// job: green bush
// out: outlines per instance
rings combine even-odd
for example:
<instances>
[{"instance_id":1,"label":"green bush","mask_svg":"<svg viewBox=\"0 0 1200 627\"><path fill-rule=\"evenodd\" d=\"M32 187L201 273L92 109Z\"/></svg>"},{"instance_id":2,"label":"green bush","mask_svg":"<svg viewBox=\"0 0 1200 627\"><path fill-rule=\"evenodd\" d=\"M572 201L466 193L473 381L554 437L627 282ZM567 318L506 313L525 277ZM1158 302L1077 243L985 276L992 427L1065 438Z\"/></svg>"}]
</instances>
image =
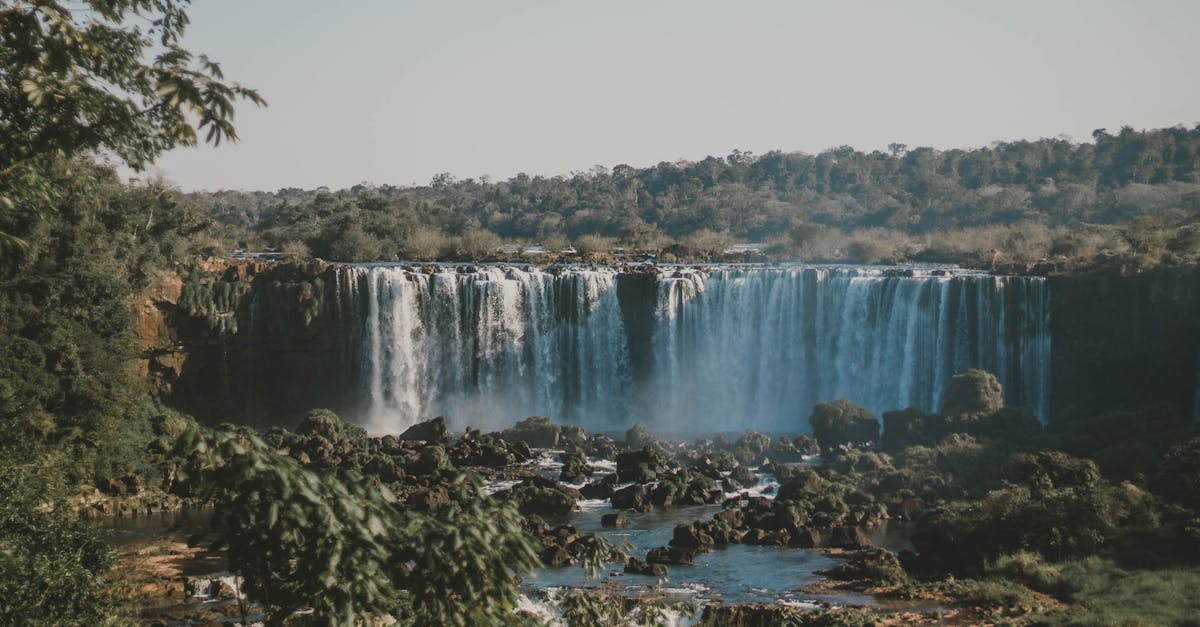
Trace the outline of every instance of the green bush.
<instances>
[{"instance_id":1,"label":"green bush","mask_svg":"<svg viewBox=\"0 0 1200 627\"><path fill-rule=\"evenodd\" d=\"M26 468L0 467L0 540L0 625L95 625L104 622L107 609L101 579L115 561L115 553L100 528L83 520L54 488L51 480Z\"/></svg>"}]
</instances>

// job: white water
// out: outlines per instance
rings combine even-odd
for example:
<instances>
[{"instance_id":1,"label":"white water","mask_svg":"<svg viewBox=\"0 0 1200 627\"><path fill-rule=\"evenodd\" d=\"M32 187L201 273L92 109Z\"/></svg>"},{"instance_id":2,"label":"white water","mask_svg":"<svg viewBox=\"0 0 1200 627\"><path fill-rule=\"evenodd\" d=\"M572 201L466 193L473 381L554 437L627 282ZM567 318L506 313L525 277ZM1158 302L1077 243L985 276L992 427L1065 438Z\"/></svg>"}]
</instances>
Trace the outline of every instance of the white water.
<instances>
[{"instance_id":1,"label":"white water","mask_svg":"<svg viewBox=\"0 0 1200 627\"><path fill-rule=\"evenodd\" d=\"M905 276L879 268L841 267L670 268L659 272L656 303L633 303L649 312L651 346L633 348L616 286L623 279L611 268L566 267L552 273L536 269L444 266L430 272L392 265L346 267L340 271L338 305L362 327L351 336L361 344L363 388L368 400L368 426L377 431L395 431L436 415L446 415L453 426L501 427L528 415L547 415L594 429L621 429L635 422L664 431L807 430L807 417L816 402L848 398L876 413L913 405L933 412L951 374L973 366L997 373L1010 403L1031 405L1045 418L1049 369L1049 293L1043 279L924 270ZM649 358L634 371L630 350L647 349Z\"/></svg>"}]
</instances>

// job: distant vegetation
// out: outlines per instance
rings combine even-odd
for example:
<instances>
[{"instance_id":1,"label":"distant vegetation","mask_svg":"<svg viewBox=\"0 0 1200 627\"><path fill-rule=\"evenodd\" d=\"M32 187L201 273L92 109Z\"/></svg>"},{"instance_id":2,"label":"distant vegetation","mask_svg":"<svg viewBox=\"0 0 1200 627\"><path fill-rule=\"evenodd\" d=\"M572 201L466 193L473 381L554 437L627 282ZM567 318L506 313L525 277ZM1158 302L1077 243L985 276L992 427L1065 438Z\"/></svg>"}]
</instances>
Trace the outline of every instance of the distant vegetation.
<instances>
[{"instance_id":1,"label":"distant vegetation","mask_svg":"<svg viewBox=\"0 0 1200 627\"><path fill-rule=\"evenodd\" d=\"M943 151L892 144L888 152L862 152L843 146L814 155L776 152L759 155L739 151L694 162L661 163L644 169L621 165L554 177L520 175L501 182L437 175L428 186L406 187L359 185L343 191L284 189L273 192L226 191L188 195L245 246L273 248L335 260L478 259L492 255L500 241L543 244L555 251L573 243L580 253L649 252L683 260L714 259L733 242L762 243L761 253L770 258L875 262L944 261L991 265L1066 258L1089 261L1102 254L1146 265L1195 261L1200 248L1200 128L1138 131L1126 126L1114 134L1098 129L1089 144L1057 139L997 143L984 149Z\"/></svg>"}]
</instances>

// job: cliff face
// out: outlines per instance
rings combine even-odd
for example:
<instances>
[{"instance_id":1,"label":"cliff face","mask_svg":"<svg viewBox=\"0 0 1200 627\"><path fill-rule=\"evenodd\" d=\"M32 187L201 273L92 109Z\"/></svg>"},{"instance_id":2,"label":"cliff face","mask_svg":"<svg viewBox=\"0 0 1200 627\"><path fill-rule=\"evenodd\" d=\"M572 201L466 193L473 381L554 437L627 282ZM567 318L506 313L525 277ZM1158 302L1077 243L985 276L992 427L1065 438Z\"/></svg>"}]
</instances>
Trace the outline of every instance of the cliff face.
<instances>
[{"instance_id":1,"label":"cliff face","mask_svg":"<svg viewBox=\"0 0 1200 627\"><path fill-rule=\"evenodd\" d=\"M310 407L328 407L342 412L353 409L353 371L349 347L340 343L332 272L328 265L317 263L300 265L218 260L205 262L158 277L132 306L143 349L143 366L153 391L168 403L209 423L228 421L260 425L295 423Z\"/></svg>"},{"instance_id":2,"label":"cliff face","mask_svg":"<svg viewBox=\"0 0 1200 627\"><path fill-rule=\"evenodd\" d=\"M1081 276L1052 278L1052 367L1051 382L1052 416L1065 418L1086 416L1113 409L1132 409L1165 402L1191 414L1196 402L1200 354L1200 268L1168 268L1131 276Z\"/></svg>"},{"instance_id":3,"label":"cliff face","mask_svg":"<svg viewBox=\"0 0 1200 627\"><path fill-rule=\"evenodd\" d=\"M293 425L308 409L324 406L349 416L361 414L367 401L356 350L362 340L361 303L349 302L332 266L323 263L289 264L226 260L207 262L162 275L132 304L143 349L143 368L155 392L168 403L209 423L228 421L259 425ZM1200 269L1163 269L1132 276L1071 276L1050 278L1051 330L1050 419L1085 417L1113 409L1133 409L1165 401L1188 413L1196 411L1200 363ZM630 338L630 360L642 368L647 363L657 288L652 275L622 277L617 287Z\"/></svg>"}]
</instances>

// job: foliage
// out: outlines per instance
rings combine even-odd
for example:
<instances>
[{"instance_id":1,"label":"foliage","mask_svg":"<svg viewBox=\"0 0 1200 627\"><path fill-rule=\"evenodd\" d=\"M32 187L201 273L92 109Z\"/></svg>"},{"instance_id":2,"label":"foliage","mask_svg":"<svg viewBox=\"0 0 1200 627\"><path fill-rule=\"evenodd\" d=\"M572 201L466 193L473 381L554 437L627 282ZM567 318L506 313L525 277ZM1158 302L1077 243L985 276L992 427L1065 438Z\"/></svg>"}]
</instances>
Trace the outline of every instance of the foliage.
<instances>
[{"instance_id":1,"label":"foliage","mask_svg":"<svg viewBox=\"0 0 1200 627\"><path fill-rule=\"evenodd\" d=\"M1155 570L1128 570L1120 567L1111 560L1095 557L1064 563L1061 568L1066 587L1072 591L1067 595L1073 607L1069 610L1042 617L1043 623L1081 626L1122 625L1180 625L1193 624L1200 611L1200 599L1193 593L1200 585L1200 569L1193 567L1177 567Z\"/></svg>"},{"instance_id":2,"label":"foliage","mask_svg":"<svg viewBox=\"0 0 1200 627\"><path fill-rule=\"evenodd\" d=\"M0 538L0 623L8 625L29 624L90 625L101 624L106 614L100 579L113 563L115 554L103 532L80 517L61 493L53 488L47 477L35 471L35 464L17 467L5 466L0 471Z\"/></svg>"},{"instance_id":3,"label":"foliage","mask_svg":"<svg viewBox=\"0 0 1200 627\"><path fill-rule=\"evenodd\" d=\"M902 152L861 152L842 146L815 155L773 152L758 156L743 153L636 168L625 165L579 172L569 177L518 176L495 182L441 176L434 184L414 187L360 186L342 191L285 189L274 192L208 192L193 195L220 221L254 231L268 247L299 239L322 257L347 224L361 224L364 232L383 242L400 242L401 255L427 258L408 249L416 228L450 238L483 228L508 241L539 241L553 249L572 239L580 251L610 249L618 243L631 251L661 252L660 259L707 260L734 241L764 242L772 257L811 260L899 261L952 261L984 266L1033 262L1058 254L1090 260L1103 253L1146 264L1195 261L1200 208L1200 127L1141 131L1123 127L1118 134L1098 133L1093 144L1057 139L1005 142L974 150L906 149Z\"/></svg>"},{"instance_id":4,"label":"foliage","mask_svg":"<svg viewBox=\"0 0 1200 627\"><path fill-rule=\"evenodd\" d=\"M1064 587L1064 581L1061 567L1046 563L1040 554L1027 551L1019 551L1015 553L1001 556L987 565L986 570L989 575L1005 578L1022 584L1034 590L1046 593L1055 593L1062 592Z\"/></svg>"},{"instance_id":5,"label":"foliage","mask_svg":"<svg viewBox=\"0 0 1200 627\"><path fill-rule=\"evenodd\" d=\"M888 550L876 547L872 547L858 552L848 561L838 565L825 573L829 577L842 580L865 580L876 586L898 585L908 580L908 576L895 555Z\"/></svg>"},{"instance_id":6,"label":"foliage","mask_svg":"<svg viewBox=\"0 0 1200 627\"><path fill-rule=\"evenodd\" d=\"M539 564L533 540L522 529L514 507L494 504L480 493L476 481L462 476L452 481L458 497L434 515L402 510L391 490L352 471L318 474L301 468L293 459L273 451L255 435L244 433L203 433L192 429L180 440L180 450L197 452L190 478L203 494L213 499L217 545L226 547L230 570L244 578L247 592L267 608L270 624L278 624L297 610L310 607L318 619L347 624L388 614L418 624L493 624L509 618L518 598L514 578ZM315 415L307 422L320 426L327 416Z\"/></svg>"},{"instance_id":7,"label":"foliage","mask_svg":"<svg viewBox=\"0 0 1200 627\"><path fill-rule=\"evenodd\" d=\"M225 80L220 66L206 56L193 54L179 44L188 24L185 0L87 0L74 6L52 1L28 2L5 0L0 6L0 138L0 224L15 214L26 215L50 208L61 196L51 174L61 161L105 150L137 170L142 168L160 154L176 146L198 144L200 132L213 144L238 138L232 122L234 100L242 99L265 105L257 92ZM11 249L10 231L4 245Z\"/></svg>"},{"instance_id":8,"label":"foliage","mask_svg":"<svg viewBox=\"0 0 1200 627\"><path fill-rule=\"evenodd\" d=\"M933 509L920 519L912 541L928 565L958 573L976 573L987 559L1018 551L1031 551L1053 560L1095 554L1121 525L1150 524L1157 523L1149 494L1129 483L1114 485L1100 479L1094 465L1084 460L1073 460L1060 453L1043 453L1036 456L1016 456L1013 465L1021 482L988 493L981 501L959 501Z\"/></svg>"}]
</instances>

